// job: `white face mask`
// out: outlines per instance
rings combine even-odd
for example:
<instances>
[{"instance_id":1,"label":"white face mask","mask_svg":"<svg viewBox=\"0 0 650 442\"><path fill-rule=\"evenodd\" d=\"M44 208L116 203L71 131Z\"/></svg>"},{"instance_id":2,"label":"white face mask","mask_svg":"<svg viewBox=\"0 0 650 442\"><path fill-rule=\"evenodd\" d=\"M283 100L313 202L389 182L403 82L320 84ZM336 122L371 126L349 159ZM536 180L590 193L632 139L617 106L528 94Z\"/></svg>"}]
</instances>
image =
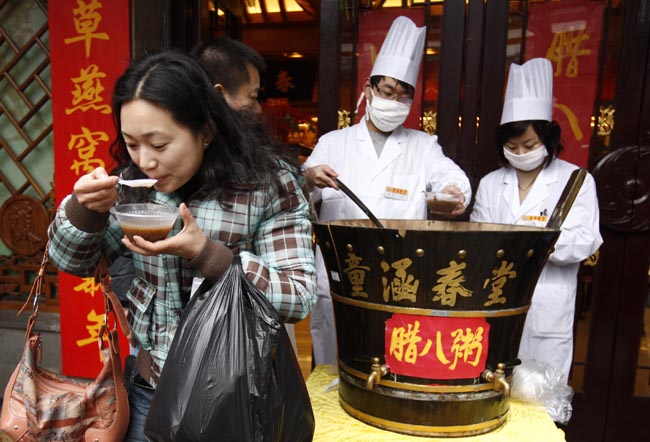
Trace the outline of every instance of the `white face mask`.
<instances>
[{"instance_id":1,"label":"white face mask","mask_svg":"<svg viewBox=\"0 0 650 442\"><path fill-rule=\"evenodd\" d=\"M548 151L544 145L540 146L540 147L525 154L519 155L511 153L510 150L505 147L503 148L504 156L513 167L519 170L526 171L530 171L540 166L548 155Z\"/></svg>"},{"instance_id":2,"label":"white face mask","mask_svg":"<svg viewBox=\"0 0 650 442\"><path fill-rule=\"evenodd\" d=\"M371 87L371 92L373 97L372 103L366 101L366 114L371 120L374 125L382 132L391 132L404 122L410 112L410 105L376 96Z\"/></svg>"}]
</instances>

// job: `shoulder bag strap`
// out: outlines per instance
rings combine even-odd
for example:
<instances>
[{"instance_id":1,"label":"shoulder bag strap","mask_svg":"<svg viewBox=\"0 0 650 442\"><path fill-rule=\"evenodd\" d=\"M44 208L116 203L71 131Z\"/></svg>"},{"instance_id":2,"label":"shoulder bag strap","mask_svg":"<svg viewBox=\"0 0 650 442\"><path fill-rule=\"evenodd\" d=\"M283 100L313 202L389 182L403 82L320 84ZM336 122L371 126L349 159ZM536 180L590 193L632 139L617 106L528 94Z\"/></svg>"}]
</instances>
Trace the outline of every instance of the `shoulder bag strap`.
<instances>
[{"instance_id":1,"label":"shoulder bag strap","mask_svg":"<svg viewBox=\"0 0 650 442\"><path fill-rule=\"evenodd\" d=\"M109 266L105 257L102 253L98 262L95 273L95 280L101 284L102 291L105 297L106 303L106 316L111 310L115 315L115 317L120 327L130 343L134 345L136 344L135 339L129 324L123 307L116 294L112 291L111 284L111 278L108 270Z\"/></svg>"},{"instance_id":2,"label":"shoulder bag strap","mask_svg":"<svg viewBox=\"0 0 650 442\"><path fill-rule=\"evenodd\" d=\"M29 318L26 333L26 339L28 339L32 334L38 315L40 297L42 293L42 286L47 265L49 259L47 251L49 244L49 240L45 247L38 273L32 284L28 297L19 311L18 311L17 316L19 316L27 307L31 302L32 306L32 313Z\"/></svg>"},{"instance_id":3,"label":"shoulder bag strap","mask_svg":"<svg viewBox=\"0 0 650 442\"><path fill-rule=\"evenodd\" d=\"M114 313L118 323L123 332L131 344L134 344L135 339L129 325L123 308L119 300L111 288L111 279L108 270L108 265L106 259L102 253L95 272L95 280L101 284L103 294L106 299L107 315L109 306ZM26 337L29 338L33 331L38 315L40 297L42 293L42 286L47 265L49 258L48 254L49 242L45 246L39 270L37 275L32 284L30 292L27 299L19 311L17 316L21 314L31 303L32 307L32 313L29 319L26 333Z\"/></svg>"},{"instance_id":4,"label":"shoulder bag strap","mask_svg":"<svg viewBox=\"0 0 650 442\"><path fill-rule=\"evenodd\" d=\"M99 341L100 349L104 350L104 335L108 344L108 351L115 388L115 412L112 423L107 428L91 428L86 431L86 440L122 440L128 429L129 417L129 410L128 395L122 365L117 327L118 322L122 330L131 343L134 340L121 303L111 288L111 280L108 270L108 266L105 256L101 253L95 272L95 278L101 285L105 303L105 318L104 323L99 333ZM109 323L109 316L112 311L114 315L113 327Z\"/></svg>"}]
</instances>

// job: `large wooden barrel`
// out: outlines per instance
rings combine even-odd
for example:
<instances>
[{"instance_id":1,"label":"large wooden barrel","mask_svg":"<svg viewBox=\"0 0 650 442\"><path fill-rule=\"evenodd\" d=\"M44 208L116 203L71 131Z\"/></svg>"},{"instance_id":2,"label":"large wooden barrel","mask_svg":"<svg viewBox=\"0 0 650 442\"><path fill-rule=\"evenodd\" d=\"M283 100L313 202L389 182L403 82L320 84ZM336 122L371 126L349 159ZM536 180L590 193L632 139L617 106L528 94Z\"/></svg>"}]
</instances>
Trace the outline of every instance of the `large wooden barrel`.
<instances>
[{"instance_id":1,"label":"large wooden barrel","mask_svg":"<svg viewBox=\"0 0 650 442\"><path fill-rule=\"evenodd\" d=\"M501 426L507 417L509 384L526 316L537 279L559 234L559 230L496 224L444 221L382 220L383 228L377 228L368 220L314 222L315 233L328 270L337 332L340 404L349 414L369 424L400 433L431 436L466 436L484 433Z\"/></svg>"}]
</instances>

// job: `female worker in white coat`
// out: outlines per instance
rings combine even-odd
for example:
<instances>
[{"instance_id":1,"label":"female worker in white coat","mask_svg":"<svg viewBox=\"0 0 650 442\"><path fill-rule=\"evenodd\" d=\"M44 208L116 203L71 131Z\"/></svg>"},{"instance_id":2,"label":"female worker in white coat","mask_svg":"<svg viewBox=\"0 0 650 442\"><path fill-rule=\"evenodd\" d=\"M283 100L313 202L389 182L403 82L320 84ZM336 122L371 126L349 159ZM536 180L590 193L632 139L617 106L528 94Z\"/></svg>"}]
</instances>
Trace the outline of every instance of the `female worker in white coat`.
<instances>
[{"instance_id":1,"label":"female worker in white coat","mask_svg":"<svg viewBox=\"0 0 650 442\"><path fill-rule=\"evenodd\" d=\"M552 67L547 59L533 59L521 66L512 64L509 78L501 124L496 132L497 149L504 166L484 177L480 182L470 220L474 221L545 227L571 174L578 167L556 157L563 149L560 139L562 129L552 118ZM595 183L591 174L587 176L561 228L561 233L537 283L526 320L518 355L523 360L535 360L548 363L557 370L563 381L567 384L573 353L573 324L579 263L594 253L602 243L599 227L599 214Z\"/></svg>"},{"instance_id":2,"label":"female worker in white coat","mask_svg":"<svg viewBox=\"0 0 650 442\"><path fill-rule=\"evenodd\" d=\"M471 187L465 173L450 159L446 157L437 141L437 137L401 126L410 111L426 34L426 27L419 28L407 17L398 17L393 23L385 39L370 76L365 82L362 96L366 101L366 115L354 126L328 133L321 137L313 152L304 164L306 178L309 185L313 202L321 207L318 213L320 221L367 218L363 211L337 187L336 179L340 178L379 219L426 219L425 190L462 195L452 216L461 215L471 199ZM321 254L317 250L316 265L318 280L317 302L310 316L314 359L315 364L331 364L336 362L336 339L327 272Z\"/></svg>"}]
</instances>

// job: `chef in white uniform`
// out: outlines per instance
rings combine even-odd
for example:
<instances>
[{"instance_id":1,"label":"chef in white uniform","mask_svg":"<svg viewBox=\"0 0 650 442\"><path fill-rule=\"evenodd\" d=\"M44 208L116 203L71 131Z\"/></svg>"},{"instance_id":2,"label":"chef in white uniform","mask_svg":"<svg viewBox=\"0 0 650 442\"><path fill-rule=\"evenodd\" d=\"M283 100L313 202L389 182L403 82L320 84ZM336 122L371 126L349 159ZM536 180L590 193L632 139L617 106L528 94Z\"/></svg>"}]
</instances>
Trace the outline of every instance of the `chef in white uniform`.
<instances>
[{"instance_id":1,"label":"chef in white uniform","mask_svg":"<svg viewBox=\"0 0 650 442\"><path fill-rule=\"evenodd\" d=\"M501 122L496 134L498 154L505 166L485 176L480 182L470 220L474 221L545 227L571 174L578 167L556 157L564 149L560 142L561 128L552 118L552 92L553 70L550 61L544 58L535 58L522 65L511 64ZM599 227L599 213L594 178L588 174L561 228L561 233L552 253L539 278L527 316L518 356L523 360L535 360L548 363L557 370L566 385L573 355L573 324L579 263L594 253L602 243Z\"/></svg>"},{"instance_id":2,"label":"chef in white uniform","mask_svg":"<svg viewBox=\"0 0 650 442\"><path fill-rule=\"evenodd\" d=\"M393 22L374 64L370 77L366 79L360 101L365 98L367 111L359 123L351 127L331 132L321 137L313 152L304 164L305 176L310 187L312 200L317 207L320 203L319 220L330 220L367 218L363 211L339 189L335 181L337 177L352 190L374 215L381 219L427 219L425 190L460 195L460 200L451 217L463 214L471 196L471 188L465 173L450 159L446 157L437 141L437 137L401 126L410 112L426 36L426 27L419 28L407 17L398 17ZM318 277L318 299L310 317L314 360L315 364L334 364L336 360L336 337L328 277L321 253L317 249L316 262Z\"/></svg>"}]
</instances>

